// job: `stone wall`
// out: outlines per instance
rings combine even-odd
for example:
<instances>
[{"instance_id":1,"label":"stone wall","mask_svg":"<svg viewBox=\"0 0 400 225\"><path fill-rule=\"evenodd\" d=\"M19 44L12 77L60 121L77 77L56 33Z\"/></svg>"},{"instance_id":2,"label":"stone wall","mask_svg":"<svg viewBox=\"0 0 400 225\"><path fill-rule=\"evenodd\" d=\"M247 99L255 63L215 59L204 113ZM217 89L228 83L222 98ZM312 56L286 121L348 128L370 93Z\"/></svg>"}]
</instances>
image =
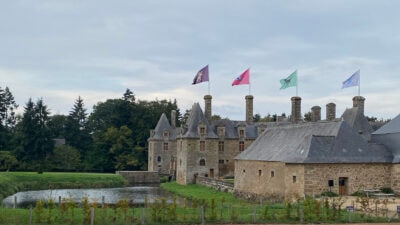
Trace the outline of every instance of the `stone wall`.
<instances>
[{"instance_id":1,"label":"stone wall","mask_svg":"<svg viewBox=\"0 0 400 225\"><path fill-rule=\"evenodd\" d=\"M147 184L155 185L159 185L160 181L160 178L158 172L142 171L116 171L116 174L118 174L124 177L127 181L130 186L142 185Z\"/></svg>"},{"instance_id":2,"label":"stone wall","mask_svg":"<svg viewBox=\"0 0 400 225\"><path fill-rule=\"evenodd\" d=\"M209 178L207 177L198 176L196 180L196 184L202 185L205 186L210 187L219 191L221 191L233 193L233 186L235 186L231 183L228 183L221 180Z\"/></svg>"},{"instance_id":3,"label":"stone wall","mask_svg":"<svg viewBox=\"0 0 400 225\"><path fill-rule=\"evenodd\" d=\"M345 187L345 195L349 195L357 191L367 189L378 189L382 187L391 187L391 172L392 164L375 164L369 163L367 164L305 164L304 173L304 194L309 195L319 194L322 192L331 190L332 192L339 193L339 178L346 178ZM328 180L333 180L334 186L330 188L328 185Z\"/></svg>"}]
</instances>

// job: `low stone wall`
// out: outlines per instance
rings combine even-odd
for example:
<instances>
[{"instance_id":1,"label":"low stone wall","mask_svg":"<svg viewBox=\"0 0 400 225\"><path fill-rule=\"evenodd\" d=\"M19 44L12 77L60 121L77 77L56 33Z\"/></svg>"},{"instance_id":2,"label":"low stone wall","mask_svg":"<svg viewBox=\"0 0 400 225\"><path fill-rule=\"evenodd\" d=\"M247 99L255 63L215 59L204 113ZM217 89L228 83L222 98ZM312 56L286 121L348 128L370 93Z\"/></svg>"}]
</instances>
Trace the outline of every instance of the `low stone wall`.
<instances>
[{"instance_id":1,"label":"low stone wall","mask_svg":"<svg viewBox=\"0 0 400 225\"><path fill-rule=\"evenodd\" d=\"M219 191L230 192L228 193L233 193L233 189L234 185L231 183L225 182L221 180L214 179L200 176L199 175L196 179L196 184L202 185L205 186L210 187Z\"/></svg>"},{"instance_id":2,"label":"low stone wall","mask_svg":"<svg viewBox=\"0 0 400 225\"><path fill-rule=\"evenodd\" d=\"M122 176L127 180L128 184L132 186L141 185L148 185L146 184L153 185L159 185L160 183L160 178L158 172L142 171L116 171L116 174L118 174Z\"/></svg>"}]
</instances>

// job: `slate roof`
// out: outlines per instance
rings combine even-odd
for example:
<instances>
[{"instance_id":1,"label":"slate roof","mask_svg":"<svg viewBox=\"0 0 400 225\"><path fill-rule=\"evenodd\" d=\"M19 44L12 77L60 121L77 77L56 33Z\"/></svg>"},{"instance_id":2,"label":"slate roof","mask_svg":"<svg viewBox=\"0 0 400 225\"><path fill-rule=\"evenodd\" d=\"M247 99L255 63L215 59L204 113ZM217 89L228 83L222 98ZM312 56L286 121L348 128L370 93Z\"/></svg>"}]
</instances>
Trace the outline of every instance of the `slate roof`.
<instances>
[{"instance_id":1,"label":"slate roof","mask_svg":"<svg viewBox=\"0 0 400 225\"><path fill-rule=\"evenodd\" d=\"M386 124L376 131L372 133L374 134L387 134L396 133L400 133L400 114Z\"/></svg>"},{"instance_id":2,"label":"slate roof","mask_svg":"<svg viewBox=\"0 0 400 225\"><path fill-rule=\"evenodd\" d=\"M163 113L160 118L153 132L153 134L150 138L149 136L149 140L161 140L165 139L163 137L164 131L168 131L169 133L169 140L177 139L176 138L178 130L177 128L173 128L170 124L165 114Z\"/></svg>"},{"instance_id":3,"label":"slate roof","mask_svg":"<svg viewBox=\"0 0 400 225\"><path fill-rule=\"evenodd\" d=\"M185 131L182 136L182 137L189 138L198 138L199 136L198 129L198 125L202 123L206 125L207 131L206 129L207 138L218 138L218 137L214 132L211 127L208 121L205 117L202 110L201 109L199 103L195 103L192 107L192 109L188 119L185 126Z\"/></svg>"},{"instance_id":4,"label":"slate roof","mask_svg":"<svg viewBox=\"0 0 400 225\"><path fill-rule=\"evenodd\" d=\"M378 163L388 163L392 162L393 156L384 146L376 144L370 144L349 126L346 122L342 121L326 122L319 122L278 126L266 129L264 133L243 152L234 159L242 160L272 161L290 163L368 163L373 162Z\"/></svg>"},{"instance_id":5,"label":"slate roof","mask_svg":"<svg viewBox=\"0 0 400 225\"><path fill-rule=\"evenodd\" d=\"M217 128L220 127L225 127L225 139L235 139L239 138L238 129L238 127L243 126L245 130L245 135L246 139L256 139L259 135L258 131L258 127L263 126L266 128L271 127L277 126L278 123L274 122L264 122L248 123L244 121L235 121L224 119L220 119L222 120L216 120L211 122L212 124L212 128L215 133L217 133Z\"/></svg>"},{"instance_id":6,"label":"slate roof","mask_svg":"<svg viewBox=\"0 0 400 225\"><path fill-rule=\"evenodd\" d=\"M363 137L367 140L371 140L371 134L373 131L372 127L365 116L363 115L358 107L352 107L354 108L346 109L343 114L341 118L349 124L355 131L360 132L362 137Z\"/></svg>"}]
</instances>

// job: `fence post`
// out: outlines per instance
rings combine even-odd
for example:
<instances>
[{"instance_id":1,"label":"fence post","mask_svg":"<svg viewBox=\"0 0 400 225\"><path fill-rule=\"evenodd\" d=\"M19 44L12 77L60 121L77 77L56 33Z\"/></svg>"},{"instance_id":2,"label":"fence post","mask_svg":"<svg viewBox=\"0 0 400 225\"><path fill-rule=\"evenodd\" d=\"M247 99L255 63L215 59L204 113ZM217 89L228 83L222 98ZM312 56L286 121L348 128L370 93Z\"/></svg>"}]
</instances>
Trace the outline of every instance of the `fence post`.
<instances>
[{"instance_id":1,"label":"fence post","mask_svg":"<svg viewBox=\"0 0 400 225\"><path fill-rule=\"evenodd\" d=\"M204 205L202 205L201 208L201 224L204 225L206 224L205 218Z\"/></svg>"},{"instance_id":2,"label":"fence post","mask_svg":"<svg viewBox=\"0 0 400 225\"><path fill-rule=\"evenodd\" d=\"M90 209L90 215L91 217L90 222L91 220L90 224L93 225L94 225L94 214L95 216L94 212L94 208L92 206Z\"/></svg>"},{"instance_id":3,"label":"fence post","mask_svg":"<svg viewBox=\"0 0 400 225\"><path fill-rule=\"evenodd\" d=\"M30 206L30 208L29 213L30 211L29 220L29 225L32 225L32 206Z\"/></svg>"},{"instance_id":4,"label":"fence post","mask_svg":"<svg viewBox=\"0 0 400 225\"><path fill-rule=\"evenodd\" d=\"M142 206L141 220L141 225L145 225L145 210Z\"/></svg>"},{"instance_id":5,"label":"fence post","mask_svg":"<svg viewBox=\"0 0 400 225\"><path fill-rule=\"evenodd\" d=\"M253 210L253 223L256 223L256 208L254 205Z\"/></svg>"},{"instance_id":6,"label":"fence post","mask_svg":"<svg viewBox=\"0 0 400 225\"><path fill-rule=\"evenodd\" d=\"M300 213L299 217L300 219L300 223L303 223L303 216L304 218L303 208L301 204L300 206L300 211L299 209Z\"/></svg>"},{"instance_id":7,"label":"fence post","mask_svg":"<svg viewBox=\"0 0 400 225\"><path fill-rule=\"evenodd\" d=\"M58 196L58 205L61 205L61 196Z\"/></svg>"},{"instance_id":8,"label":"fence post","mask_svg":"<svg viewBox=\"0 0 400 225\"><path fill-rule=\"evenodd\" d=\"M102 208L104 208L105 202L105 196L102 196Z\"/></svg>"},{"instance_id":9,"label":"fence post","mask_svg":"<svg viewBox=\"0 0 400 225\"><path fill-rule=\"evenodd\" d=\"M14 203L13 208L16 208L17 202L17 196L14 196Z\"/></svg>"}]
</instances>

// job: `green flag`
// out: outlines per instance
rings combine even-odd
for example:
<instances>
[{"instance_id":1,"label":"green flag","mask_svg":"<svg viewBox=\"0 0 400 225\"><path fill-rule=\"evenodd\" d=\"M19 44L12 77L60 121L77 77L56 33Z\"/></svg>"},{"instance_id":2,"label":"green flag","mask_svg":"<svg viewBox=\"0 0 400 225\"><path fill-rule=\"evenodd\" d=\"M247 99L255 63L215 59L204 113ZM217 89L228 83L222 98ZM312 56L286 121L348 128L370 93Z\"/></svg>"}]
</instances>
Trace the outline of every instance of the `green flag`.
<instances>
[{"instance_id":1,"label":"green flag","mask_svg":"<svg viewBox=\"0 0 400 225\"><path fill-rule=\"evenodd\" d=\"M281 86L280 90L295 86L297 86L297 70L296 70L285 79L282 79L280 80Z\"/></svg>"}]
</instances>

